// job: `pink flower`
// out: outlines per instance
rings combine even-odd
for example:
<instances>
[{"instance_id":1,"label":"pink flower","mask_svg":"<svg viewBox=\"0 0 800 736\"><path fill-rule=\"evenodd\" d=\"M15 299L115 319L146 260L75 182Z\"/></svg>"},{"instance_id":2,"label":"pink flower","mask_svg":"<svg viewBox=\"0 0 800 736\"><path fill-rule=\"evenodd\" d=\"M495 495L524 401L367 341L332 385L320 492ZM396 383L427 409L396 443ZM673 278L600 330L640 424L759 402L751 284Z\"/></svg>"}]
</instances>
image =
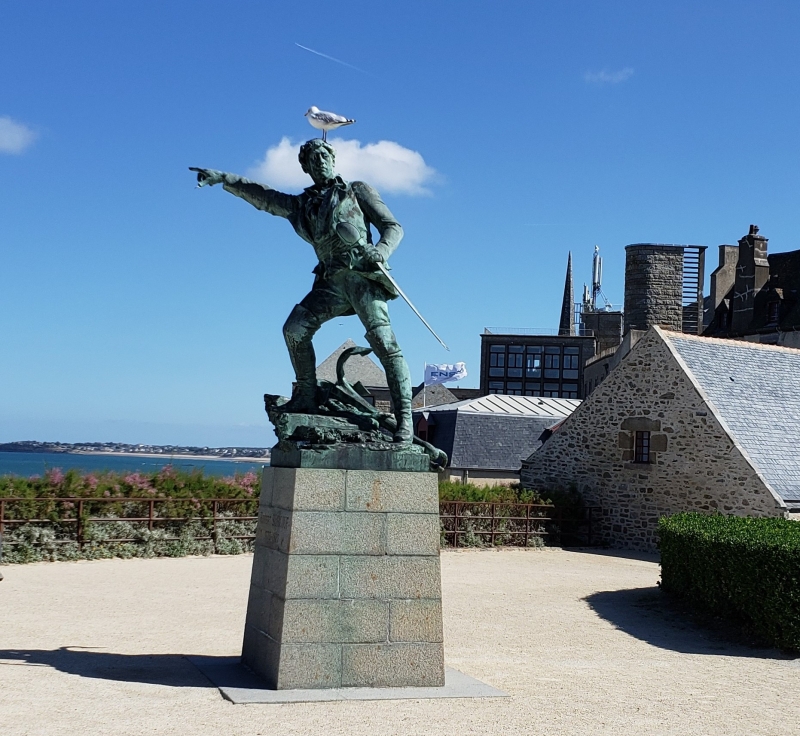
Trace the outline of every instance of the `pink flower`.
<instances>
[{"instance_id":1,"label":"pink flower","mask_svg":"<svg viewBox=\"0 0 800 736\"><path fill-rule=\"evenodd\" d=\"M95 476L90 474L85 477L85 482L89 489L94 490L96 489L99 482L99 479Z\"/></svg>"},{"instance_id":2,"label":"pink flower","mask_svg":"<svg viewBox=\"0 0 800 736\"><path fill-rule=\"evenodd\" d=\"M47 481L54 485L60 485L64 480L65 476L60 468L53 468L48 470L45 476Z\"/></svg>"}]
</instances>

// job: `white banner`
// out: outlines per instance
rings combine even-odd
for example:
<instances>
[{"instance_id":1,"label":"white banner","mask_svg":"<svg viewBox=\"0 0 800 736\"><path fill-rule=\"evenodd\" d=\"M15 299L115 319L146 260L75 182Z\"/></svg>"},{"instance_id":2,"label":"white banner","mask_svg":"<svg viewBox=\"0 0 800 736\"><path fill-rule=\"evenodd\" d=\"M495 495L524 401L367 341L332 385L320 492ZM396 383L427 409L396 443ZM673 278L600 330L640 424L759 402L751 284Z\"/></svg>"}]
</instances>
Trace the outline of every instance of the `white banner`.
<instances>
[{"instance_id":1,"label":"white banner","mask_svg":"<svg viewBox=\"0 0 800 736\"><path fill-rule=\"evenodd\" d=\"M454 364L425 364L424 385L428 386L451 381L461 380L467 376L467 372L464 361Z\"/></svg>"}]
</instances>

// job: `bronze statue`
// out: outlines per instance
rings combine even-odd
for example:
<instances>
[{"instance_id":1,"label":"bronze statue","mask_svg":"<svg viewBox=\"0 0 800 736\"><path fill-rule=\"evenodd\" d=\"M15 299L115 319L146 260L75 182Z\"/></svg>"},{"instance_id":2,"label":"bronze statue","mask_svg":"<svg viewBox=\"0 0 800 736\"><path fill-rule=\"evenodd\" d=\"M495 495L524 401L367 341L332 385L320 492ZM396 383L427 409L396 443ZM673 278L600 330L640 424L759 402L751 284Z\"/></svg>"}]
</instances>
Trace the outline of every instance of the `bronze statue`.
<instances>
[{"instance_id":1,"label":"bronze statue","mask_svg":"<svg viewBox=\"0 0 800 736\"><path fill-rule=\"evenodd\" d=\"M304 143L299 152L299 164L315 183L298 195L286 194L234 174L196 167L199 186L212 186L222 182L223 188L262 210L289 220L297 234L313 246L319 261L314 270L315 278L311 291L294 307L282 329L296 377L296 383L291 400L280 408L285 413L315 414L319 412L316 360L312 339L323 323L338 316L357 314L365 328L367 341L383 366L394 406L395 419L394 442L404 445L412 443L411 384L409 370L390 324L387 301L399 295L385 272L387 260L402 240L403 230L374 188L361 181L347 182L334 173L335 151L327 141L316 139ZM374 244L370 225L377 230L380 239Z\"/></svg>"}]
</instances>

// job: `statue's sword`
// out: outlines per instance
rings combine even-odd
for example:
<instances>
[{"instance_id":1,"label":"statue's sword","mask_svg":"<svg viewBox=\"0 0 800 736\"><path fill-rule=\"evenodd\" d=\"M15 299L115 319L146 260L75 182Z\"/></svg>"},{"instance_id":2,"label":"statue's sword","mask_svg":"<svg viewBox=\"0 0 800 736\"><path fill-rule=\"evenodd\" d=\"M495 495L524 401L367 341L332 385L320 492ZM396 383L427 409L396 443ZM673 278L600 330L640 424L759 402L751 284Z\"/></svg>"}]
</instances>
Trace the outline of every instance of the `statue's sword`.
<instances>
[{"instance_id":1,"label":"statue's sword","mask_svg":"<svg viewBox=\"0 0 800 736\"><path fill-rule=\"evenodd\" d=\"M449 351L449 347L444 342L437 334L403 291L397 282L390 274L383 263L377 261L376 265L416 315L431 333L444 348ZM336 227L336 231L341 240L347 244L357 248L351 253L363 252L364 246L358 244L361 240L361 236L357 229L351 224L347 222L340 222Z\"/></svg>"},{"instance_id":2,"label":"statue's sword","mask_svg":"<svg viewBox=\"0 0 800 736\"><path fill-rule=\"evenodd\" d=\"M437 334L411 301L401 288L397 282L390 274L383 263L379 262L375 264L397 291L416 315L431 333L444 348L449 351L449 347L444 342Z\"/></svg>"}]
</instances>

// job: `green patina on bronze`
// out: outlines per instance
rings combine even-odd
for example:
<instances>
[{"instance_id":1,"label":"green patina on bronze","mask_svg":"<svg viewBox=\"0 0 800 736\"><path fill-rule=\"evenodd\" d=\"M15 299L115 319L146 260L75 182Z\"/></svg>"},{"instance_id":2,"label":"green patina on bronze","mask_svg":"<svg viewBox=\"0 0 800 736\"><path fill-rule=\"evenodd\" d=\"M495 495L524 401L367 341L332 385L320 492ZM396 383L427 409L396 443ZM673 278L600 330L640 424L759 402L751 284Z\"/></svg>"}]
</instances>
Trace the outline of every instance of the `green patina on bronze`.
<instances>
[{"instance_id":1,"label":"green patina on bronze","mask_svg":"<svg viewBox=\"0 0 800 736\"><path fill-rule=\"evenodd\" d=\"M299 155L300 166L315 182L298 195L287 194L234 174L194 167L200 187L222 184L224 189L263 211L287 219L301 238L312 244L318 259L312 289L293 309L282 329L297 381L291 399L265 395L266 408L280 440L271 461L306 467L351 467L362 461L368 469L411 469L419 456L429 459L431 470L445 466L445 455L412 435L410 372L390 324L387 301L399 295L378 264L388 269L387 261L401 241L404 232L376 190L364 182L347 182L334 172L335 151L328 142L316 138L302 145ZM316 380L316 359L312 339L323 323L338 316L357 315L366 329L365 338L384 368L394 407L394 415L380 414L341 378L336 384ZM380 234L374 244L371 226Z\"/></svg>"}]
</instances>

